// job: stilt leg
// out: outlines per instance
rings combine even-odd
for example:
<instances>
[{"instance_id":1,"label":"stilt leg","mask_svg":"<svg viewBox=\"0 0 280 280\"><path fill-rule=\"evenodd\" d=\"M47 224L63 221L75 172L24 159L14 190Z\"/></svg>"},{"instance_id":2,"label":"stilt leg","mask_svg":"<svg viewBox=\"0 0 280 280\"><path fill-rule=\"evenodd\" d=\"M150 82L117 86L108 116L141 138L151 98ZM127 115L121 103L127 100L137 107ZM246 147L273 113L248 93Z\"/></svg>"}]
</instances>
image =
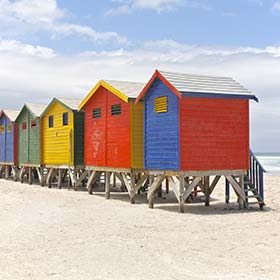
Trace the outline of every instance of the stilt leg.
<instances>
[{"instance_id":1,"label":"stilt leg","mask_svg":"<svg viewBox=\"0 0 280 280\"><path fill-rule=\"evenodd\" d=\"M130 200L131 204L135 204L135 194L134 190L136 183L136 177L135 173L132 172L131 175L131 185Z\"/></svg>"},{"instance_id":2,"label":"stilt leg","mask_svg":"<svg viewBox=\"0 0 280 280\"><path fill-rule=\"evenodd\" d=\"M10 167L7 165L5 168L5 179L8 180L9 178Z\"/></svg>"},{"instance_id":3,"label":"stilt leg","mask_svg":"<svg viewBox=\"0 0 280 280\"><path fill-rule=\"evenodd\" d=\"M170 193L169 192L169 179L167 176L166 181L166 194Z\"/></svg>"},{"instance_id":4,"label":"stilt leg","mask_svg":"<svg viewBox=\"0 0 280 280\"><path fill-rule=\"evenodd\" d=\"M230 184L228 180L226 178L225 180L225 188L226 194L225 201L228 205L229 204L230 194Z\"/></svg>"},{"instance_id":5,"label":"stilt leg","mask_svg":"<svg viewBox=\"0 0 280 280\"><path fill-rule=\"evenodd\" d=\"M41 185L42 187L45 186L45 177L44 174L45 176L44 171L44 167L42 167L41 170Z\"/></svg>"},{"instance_id":6,"label":"stilt leg","mask_svg":"<svg viewBox=\"0 0 280 280\"><path fill-rule=\"evenodd\" d=\"M110 172L105 172L105 199L109 199L110 197L110 174L111 176Z\"/></svg>"},{"instance_id":7,"label":"stilt leg","mask_svg":"<svg viewBox=\"0 0 280 280\"><path fill-rule=\"evenodd\" d=\"M59 168L58 171L58 188L61 189L62 181L62 169Z\"/></svg>"},{"instance_id":8,"label":"stilt leg","mask_svg":"<svg viewBox=\"0 0 280 280\"><path fill-rule=\"evenodd\" d=\"M32 185L32 167L29 167L28 172L28 181L29 185Z\"/></svg>"},{"instance_id":9,"label":"stilt leg","mask_svg":"<svg viewBox=\"0 0 280 280\"><path fill-rule=\"evenodd\" d=\"M210 177L208 176L206 176L204 181L205 185L205 206L209 206L210 204L210 188L209 190L210 184Z\"/></svg>"},{"instance_id":10,"label":"stilt leg","mask_svg":"<svg viewBox=\"0 0 280 280\"><path fill-rule=\"evenodd\" d=\"M185 182L184 177L181 173L180 175L179 186L179 211L180 213L184 213L184 192Z\"/></svg>"}]
</instances>

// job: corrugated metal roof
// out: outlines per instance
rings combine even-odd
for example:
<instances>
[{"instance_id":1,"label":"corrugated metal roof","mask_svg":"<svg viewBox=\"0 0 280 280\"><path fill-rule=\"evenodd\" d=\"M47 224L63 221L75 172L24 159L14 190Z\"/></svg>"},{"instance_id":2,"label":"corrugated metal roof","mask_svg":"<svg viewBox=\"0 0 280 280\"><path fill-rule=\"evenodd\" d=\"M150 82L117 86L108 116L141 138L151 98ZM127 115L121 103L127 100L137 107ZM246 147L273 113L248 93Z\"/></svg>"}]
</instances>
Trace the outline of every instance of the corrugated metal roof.
<instances>
[{"instance_id":1,"label":"corrugated metal roof","mask_svg":"<svg viewBox=\"0 0 280 280\"><path fill-rule=\"evenodd\" d=\"M26 105L32 112L36 117L40 117L40 116L43 112L47 106L47 105L42 104L28 103Z\"/></svg>"},{"instance_id":2,"label":"corrugated metal roof","mask_svg":"<svg viewBox=\"0 0 280 280\"><path fill-rule=\"evenodd\" d=\"M56 98L60 101L73 110L77 110L82 101L82 99L78 99L64 98Z\"/></svg>"},{"instance_id":3,"label":"corrugated metal roof","mask_svg":"<svg viewBox=\"0 0 280 280\"><path fill-rule=\"evenodd\" d=\"M3 110L3 112L7 115L9 119L13 122L15 121L20 112L19 110Z\"/></svg>"},{"instance_id":4,"label":"corrugated metal roof","mask_svg":"<svg viewBox=\"0 0 280 280\"><path fill-rule=\"evenodd\" d=\"M191 74L175 73L173 72L159 71L162 76L180 92L205 93L228 94L237 94L242 95L247 94L251 92L233 79L229 77L220 77L199 75Z\"/></svg>"},{"instance_id":5,"label":"corrugated metal roof","mask_svg":"<svg viewBox=\"0 0 280 280\"><path fill-rule=\"evenodd\" d=\"M145 84L143 83L131 82L123 81L105 80L103 80L107 83L125 95L129 98L131 98L136 99L139 93L144 88Z\"/></svg>"}]
</instances>

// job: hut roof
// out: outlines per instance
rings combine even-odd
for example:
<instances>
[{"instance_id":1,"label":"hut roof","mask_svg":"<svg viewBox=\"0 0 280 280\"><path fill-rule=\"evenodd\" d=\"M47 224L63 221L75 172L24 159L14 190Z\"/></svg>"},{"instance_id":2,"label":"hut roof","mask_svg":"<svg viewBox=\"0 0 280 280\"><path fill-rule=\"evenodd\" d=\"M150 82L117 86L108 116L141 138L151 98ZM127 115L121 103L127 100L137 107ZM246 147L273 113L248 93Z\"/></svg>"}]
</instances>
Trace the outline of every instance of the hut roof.
<instances>
[{"instance_id":1,"label":"hut roof","mask_svg":"<svg viewBox=\"0 0 280 280\"><path fill-rule=\"evenodd\" d=\"M101 86L105 88L117 96L121 99L126 102L130 99L136 99L139 93L143 88L145 85L144 83L130 82L124 81L104 80L100 80L96 85L90 92L82 102L79 107L80 111L88 101Z\"/></svg>"},{"instance_id":2,"label":"hut roof","mask_svg":"<svg viewBox=\"0 0 280 280\"><path fill-rule=\"evenodd\" d=\"M76 111L78 108L82 100L80 99L62 98L56 98L56 97L52 99L52 100L48 105L43 112L42 111L41 117L45 115L54 102L58 102L63 106L69 109L69 110Z\"/></svg>"},{"instance_id":3,"label":"hut roof","mask_svg":"<svg viewBox=\"0 0 280 280\"><path fill-rule=\"evenodd\" d=\"M43 104L28 103L24 105L37 117L41 117L40 116L45 109L47 105Z\"/></svg>"},{"instance_id":4,"label":"hut roof","mask_svg":"<svg viewBox=\"0 0 280 280\"><path fill-rule=\"evenodd\" d=\"M258 100L256 96L250 94L251 92L236 81L229 77L220 77L200 75L180 73L162 71L156 70L154 74L148 83L139 95L137 99L137 102L145 95L152 82L157 78L161 79L179 98L182 98L182 95L189 95L207 97L221 97L221 96L229 98L244 98Z\"/></svg>"},{"instance_id":5,"label":"hut roof","mask_svg":"<svg viewBox=\"0 0 280 280\"><path fill-rule=\"evenodd\" d=\"M11 122L15 122L16 119L20 112L19 110L9 110L11 109L5 110L5 109L1 111L0 114L0 118L3 112L8 118L9 118Z\"/></svg>"}]
</instances>

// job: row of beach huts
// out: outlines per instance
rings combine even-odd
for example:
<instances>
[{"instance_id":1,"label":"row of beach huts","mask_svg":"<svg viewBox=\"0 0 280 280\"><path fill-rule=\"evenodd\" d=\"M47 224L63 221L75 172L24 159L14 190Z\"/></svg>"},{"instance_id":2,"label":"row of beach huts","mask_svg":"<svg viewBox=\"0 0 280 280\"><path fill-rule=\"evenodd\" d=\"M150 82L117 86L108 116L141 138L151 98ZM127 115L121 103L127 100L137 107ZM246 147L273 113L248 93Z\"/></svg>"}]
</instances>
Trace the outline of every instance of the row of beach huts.
<instances>
[{"instance_id":1,"label":"row of beach huts","mask_svg":"<svg viewBox=\"0 0 280 280\"><path fill-rule=\"evenodd\" d=\"M226 202L229 202L230 186L235 191L240 208L248 208L249 203L255 202L262 208L264 204L263 183L263 168L251 151L249 145L249 100L259 100L245 88L231 78L194 75L161 71L156 70L147 84L131 82L100 80L83 100L78 100L63 98L55 98L47 105L25 103L20 111L8 110L0 110L0 176L7 179L11 178L23 182L26 178L31 185L35 180L50 187L55 183L60 188L65 180L76 190L85 184L90 194L98 181L104 180L106 198L110 198L110 183L118 181L128 192L131 202L135 204L135 198L141 188L146 187L149 206L153 208L155 192L165 186L165 192L171 187L179 203L179 211L184 213L184 202L192 195L201 190L204 197L205 205L209 206L209 198L219 180L224 176L225 184Z\"/></svg>"}]
</instances>

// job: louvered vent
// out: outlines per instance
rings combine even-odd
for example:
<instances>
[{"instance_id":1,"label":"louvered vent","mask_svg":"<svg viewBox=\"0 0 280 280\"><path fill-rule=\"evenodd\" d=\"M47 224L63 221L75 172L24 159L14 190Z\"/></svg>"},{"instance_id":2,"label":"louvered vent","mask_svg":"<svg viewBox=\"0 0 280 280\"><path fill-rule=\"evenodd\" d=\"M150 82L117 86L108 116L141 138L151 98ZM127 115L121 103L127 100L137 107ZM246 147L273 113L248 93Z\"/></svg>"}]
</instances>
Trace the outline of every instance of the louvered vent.
<instances>
[{"instance_id":1,"label":"louvered vent","mask_svg":"<svg viewBox=\"0 0 280 280\"><path fill-rule=\"evenodd\" d=\"M112 116L121 114L121 105L119 104L117 105L112 105L111 108L111 114Z\"/></svg>"},{"instance_id":2,"label":"louvered vent","mask_svg":"<svg viewBox=\"0 0 280 280\"><path fill-rule=\"evenodd\" d=\"M154 105L155 114L156 113L163 113L167 112L167 105L168 107L167 100L167 96L163 96L161 97L155 98Z\"/></svg>"},{"instance_id":3,"label":"louvered vent","mask_svg":"<svg viewBox=\"0 0 280 280\"><path fill-rule=\"evenodd\" d=\"M100 118L101 116L101 108L96 108L92 110L92 118Z\"/></svg>"}]
</instances>

